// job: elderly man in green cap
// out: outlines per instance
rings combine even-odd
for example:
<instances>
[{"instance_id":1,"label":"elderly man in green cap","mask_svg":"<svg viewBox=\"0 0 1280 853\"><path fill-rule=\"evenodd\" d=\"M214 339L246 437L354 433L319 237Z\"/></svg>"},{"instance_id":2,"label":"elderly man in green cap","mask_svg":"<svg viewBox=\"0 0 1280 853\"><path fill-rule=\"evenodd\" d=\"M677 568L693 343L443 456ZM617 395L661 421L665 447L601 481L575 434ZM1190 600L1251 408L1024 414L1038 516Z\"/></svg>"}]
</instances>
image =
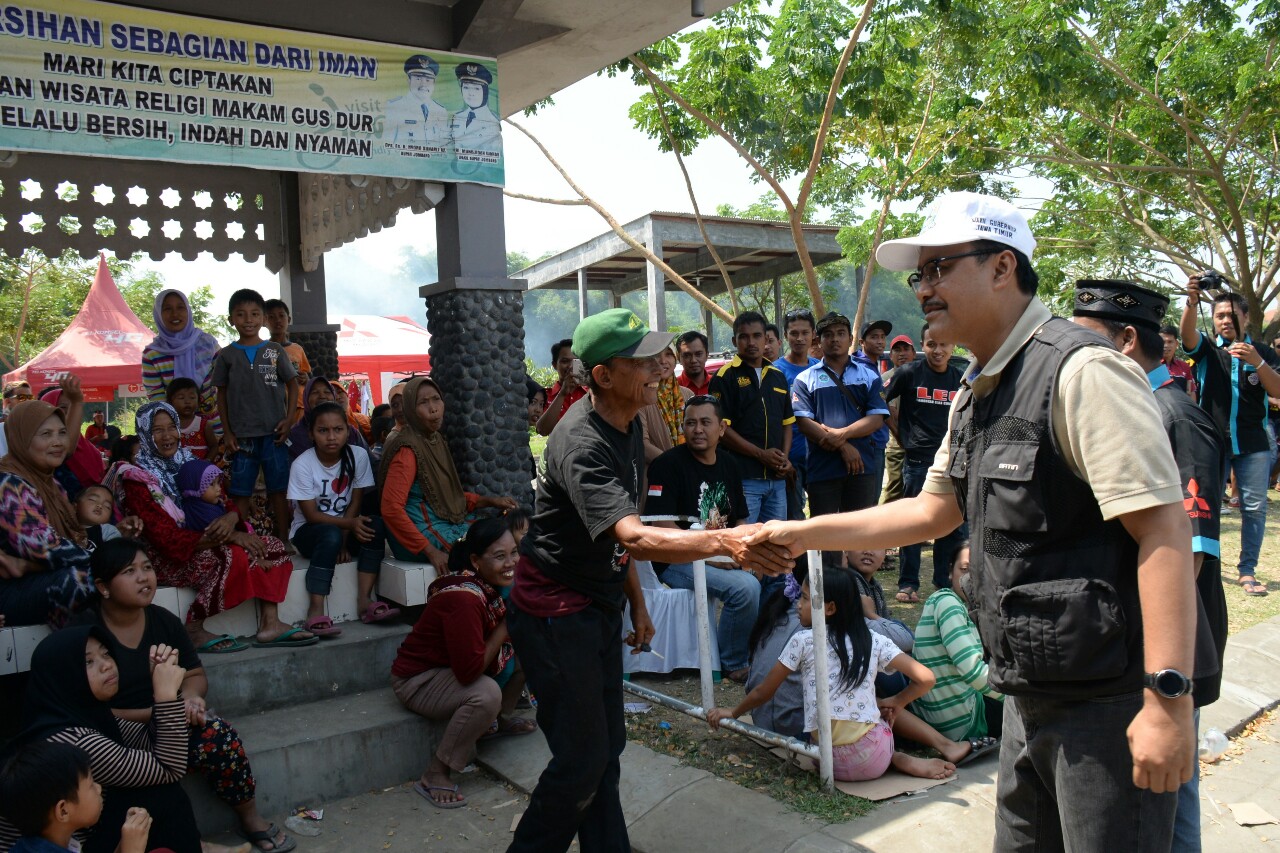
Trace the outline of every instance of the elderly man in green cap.
<instances>
[{"instance_id":1,"label":"elderly man in green cap","mask_svg":"<svg viewBox=\"0 0 1280 853\"><path fill-rule=\"evenodd\" d=\"M724 555L741 565L772 574L788 571L792 564L776 546L749 549L744 543L758 525L703 531L686 531L643 525L637 509L645 459L638 411L655 402L660 373L656 356L671 344L673 334L651 332L637 316L625 309L611 309L584 319L575 330L572 349L583 362L590 394L571 406L549 438L538 483L534 517L523 543L506 623L531 688L538 698L538 721L553 755L516 830L510 851L566 851L576 834L583 850L630 850L619 794L620 756L626 740L622 706L622 610L629 605L634 632L626 638L637 652L655 633L636 575L628 570L631 557L677 563Z\"/></svg>"}]
</instances>

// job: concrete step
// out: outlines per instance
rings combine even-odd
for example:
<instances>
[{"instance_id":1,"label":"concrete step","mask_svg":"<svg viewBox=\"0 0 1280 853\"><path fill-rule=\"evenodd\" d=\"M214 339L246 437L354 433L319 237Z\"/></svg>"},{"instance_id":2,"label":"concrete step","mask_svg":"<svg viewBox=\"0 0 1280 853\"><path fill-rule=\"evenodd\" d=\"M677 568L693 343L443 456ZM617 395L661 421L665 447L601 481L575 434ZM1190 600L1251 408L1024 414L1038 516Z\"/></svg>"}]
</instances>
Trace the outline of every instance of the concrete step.
<instances>
[{"instance_id":1,"label":"concrete step","mask_svg":"<svg viewBox=\"0 0 1280 853\"><path fill-rule=\"evenodd\" d=\"M444 731L445 723L429 721L404 709L388 686L368 692L346 695L260 713L227 717L241 735L257 782L257 799L260 812L278 825L298 806L317 807L331 801L416 780L428 762ZM202 834L207 836L236 828L234 813L214 797L203 777L191 773L182 782L193 803ZM385 685L390 676L380 673Z\"/></svg>"},{"instance_id":2,"label":"concrete step","mask_svg":"<svg viewBox=\"0 0 1280 853\"><path fill-rule=\"evenodd\" d=\"M396 652L411 626L393 621L367 625L357 621L342 623L343 635L322 639L318 644L297 648L254 648L231 654L203 654L201 658L209 681L208 705L217 713L234 722L243 717L281 708L295 708L303 704L386 687Z\"/></svg>"}]
</instances>

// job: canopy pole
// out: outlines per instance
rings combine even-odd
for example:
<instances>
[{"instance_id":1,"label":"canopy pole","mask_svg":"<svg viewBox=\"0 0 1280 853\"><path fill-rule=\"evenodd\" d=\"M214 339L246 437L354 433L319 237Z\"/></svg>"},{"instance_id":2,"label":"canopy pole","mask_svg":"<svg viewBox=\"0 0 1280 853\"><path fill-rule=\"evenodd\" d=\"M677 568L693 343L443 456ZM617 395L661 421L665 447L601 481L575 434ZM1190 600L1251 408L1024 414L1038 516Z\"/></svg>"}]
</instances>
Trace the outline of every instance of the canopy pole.
<instances>
[{"instance_id":1,"label":"canopy pole","mask_svg":"<svg viewBox=\"0 0 1280 853\"><path fill-rule=\"evenodd\" d=\"M831 738L830 683L829 677L827 628L825 618L825 598L824 594L822 554L817 550L809 550L807 554L809 567L808 578L811 608L811 624L813 639L816 709L820 776L824 789L830 792L834 790L833 759Z\"/></svg>"}]
</instances>

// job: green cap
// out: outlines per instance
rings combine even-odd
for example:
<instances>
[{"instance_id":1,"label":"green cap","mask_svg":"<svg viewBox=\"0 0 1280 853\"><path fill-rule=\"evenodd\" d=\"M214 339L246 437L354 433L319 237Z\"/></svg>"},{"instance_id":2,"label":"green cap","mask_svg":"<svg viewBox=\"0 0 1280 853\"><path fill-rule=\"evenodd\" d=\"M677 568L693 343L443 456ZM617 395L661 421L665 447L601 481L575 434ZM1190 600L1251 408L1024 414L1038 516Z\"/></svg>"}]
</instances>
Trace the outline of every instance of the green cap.
<instances>
[{"instance_id":1,"label":"green cap","mask_svg":"<svg viewBox=\"0 0 1280 853\"><path fill-rule=\"evenodd\" d=\"M675 335L670 333L652 332L641 319L629 310L622 308L606 310L583 319L575 329L572 340L573 353L588 366L600 364L614 357L645 358L655 356L671 345Z\"/></svg>"}]
</instances>

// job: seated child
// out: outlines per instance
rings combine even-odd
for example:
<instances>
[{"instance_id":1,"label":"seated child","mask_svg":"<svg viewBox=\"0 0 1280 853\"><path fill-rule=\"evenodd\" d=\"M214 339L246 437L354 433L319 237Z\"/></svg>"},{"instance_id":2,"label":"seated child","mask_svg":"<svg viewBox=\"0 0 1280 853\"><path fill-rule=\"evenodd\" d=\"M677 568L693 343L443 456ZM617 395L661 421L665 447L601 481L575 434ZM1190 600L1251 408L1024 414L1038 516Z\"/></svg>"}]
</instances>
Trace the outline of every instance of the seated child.
<instances>
[{"instance_id":1,"label":"seated child","mask_svg":"<svg viewBox=\"0 0 1280 853\"><path fill-rule=\"evenodd\" d=\"M749 657L749 669L745 687L748 692L763 683L792 636L800 629L798 603L802 585L808 574L802 555L791 575L787 578L784 587L771 593L762 606L748 641ZM754 725L785 735L798 738L806 737L803 724L803 696L800 673L792 673L779 687L773 697L752 711Z\"/></svg>"},{"instance_id":2,"label":"seated child","mask_svg":"<svg viewBox=\"0 0 1280 853\"><path fill-rule=\"evenodd\" d=\"M949 777L974 749L973 744L949 741L905 708L934 685L934 674L882 636L870 631L864 618L853 573L843 569L825 569L823 575L828 646L824 651L828 660L834 775L840 781L865 781L881 777L891 765L907 775L937 779ZM804 728L814 743L818 740L813 638L809 584L803 583L797 612L802 628L792 636L766 679L733 708L713 708L706 715L713 731L724 718L736 717L765 703L792 674L801 672L804 695ZM911 681L908 687L894 697L877 699L874 690L874 674L894 670L901 672ZM894 751L894 732L939 752L942 758L922 758Z\"/></svg>"},{"instance_id":3,"label":"seated child","mask_svg":"<svg viewBox=\"0 0 1280 853\"><path fill-rule=\"evenodd\" d=\"M527 533L531 522L532 514L530 510L523 506L517 506L506 511L503 516L514 539L518 550L522 540Z\"/></svg>"},{"instance_id":4,"label":"seated child","mask_svg":"<svg viewBox=\"0 0 1280 853\"><path fill-rule=\"evenodd\" d=\"M210 461L195 459L182 464L176 477L176 484L181 493L185 517L184 528L202 533L212 523L226 513L221 482L222 471Z\"/></svg>"},{"instance_id":5,"label":"seated child","mask_svg":"<svg viewBox=\"0 0 1280 853\"><path fill-rule=\"evenodd\" d=\"M849 568L854 570L858 591L861 597L864 614L870 630L892 641L902 651L908 654L912 651L915 639L909 627L899 620L892 618L881 587L875 576L884 564L885 550L846 551Z\"/></svg>"},{"instance_id":6,"label":"seated child","mask_svg":"<svg viewBox=\"0 0 1280 853\"><path fill-rule=\"evenodd\" d=\"M216 462L220 457L220 441L212 423L212 418L199 414L199 389L194 380L184 377L179 377L170 381L166 389L166 399L178 414L181 446L188 448L197 459L208 459Z\"/></svg>"},{"instance_id":7,"label":"seated child","mask_svg":"<svg viewBox=\"0 0 1280 853\"><path fill-rule=\"evenodd\" d=\"M969 544L964 541L955 548L951 570L951 589L939 589L926 599L917 628L915 652L921 663L929 667L938 676L935 685L913 704L913 710L945 736L959 740L1001 736L1004 697L988 684L988 665L984 659L981 640L968 612L963 582L969 570Z\"/></svg>"},{"instance_id":8,"label":"seated child","mask_svg":"<svg viewBox=\"0 0 1280 853\"><path fill-rule=\"evenodd\" d=\"M97 824L103 810L103 788L93 780L88 753L78 747L59 742L34 741L18 749L0 770L0 808L22 835L11 849L12 853L62 853L71 849L73 835ZM121 830L121 839L116 853L146 853L151 820L147 810L140 808L130 808Z\"/></svg>"},{"instance_id":9,"label":"seated child","mask_svg":"<svg viewBox=\"0 0 1280 853\"><path fill-rule=\"evenodd\" d=\"M75 501L77 518L84 528L87 537L96 546L101 546L104 542L121 537L118 528L111 523L114 507L114 498L110 489L101 485L92 485L81 490Z\"/></svg>"}]
</instances>

